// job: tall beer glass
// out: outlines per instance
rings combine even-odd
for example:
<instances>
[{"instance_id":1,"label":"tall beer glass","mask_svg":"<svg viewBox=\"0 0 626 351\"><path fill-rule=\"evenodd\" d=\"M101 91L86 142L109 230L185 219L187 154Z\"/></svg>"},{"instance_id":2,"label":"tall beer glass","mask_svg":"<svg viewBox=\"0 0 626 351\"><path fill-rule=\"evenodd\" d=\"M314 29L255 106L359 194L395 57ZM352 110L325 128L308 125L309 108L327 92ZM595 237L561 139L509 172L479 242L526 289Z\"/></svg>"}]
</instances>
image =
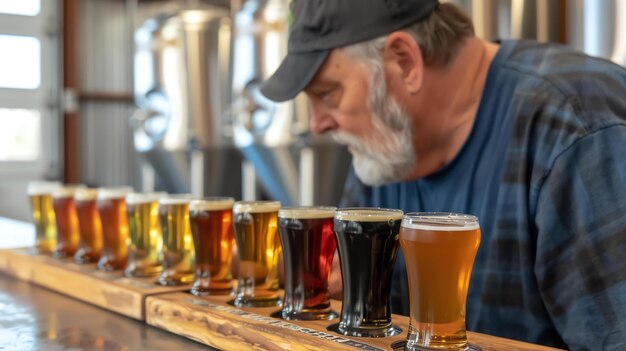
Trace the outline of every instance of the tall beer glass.
<instances>
[{"instance_id":1,"label":"tall beer glass","mask_svg":"<svg viewBox=\"0 0 626 351\"><path fill-rule=\"evenodd\" d=\"M38 254L51 254L56 245L57 236L55 215L52 204L52 192L57 188L62 186L60 182L43 182L38 181L29 183L27 190L30 201L32 216L36 231L36 242L35 247Z\"/></svg>"},{"instance_id":2,"label":"tall beer glass","mask_svg":"<svg viewBox=\"0 0 626 351\"><path fill-rule=\"evenodd\" d=\"M78 218L74 200L74 194L77 189L85 187L82 185L65 186L55 189L52 194L53 206L55 214L57 230L57 243L52 256L59 258L73 257L78 248L79 240L79 229Z\"/></svg>"},{"instance_id":3,"label":"tall beer glass","mask_svg":"<svg viewBox=\"0 0 626 351\"><path fill-rule=\"evenodd\" d=\"M406 350L464 350L468 347L465 326L465 312L466 300L473 263L480 241L480 230L477 218L469 215L445 213L409 213L403 218L400 240L405 259L410 293L410 324Z\"/></svg>"},{"instance_id":4,"label":"tall beer glass","mask_svg":"<svg viewBox=\"0 0 626 351\"><path fill-rule=\"evenodd\" d=\"M232 210L235 199L228 197L210 197L200 200L191 201L189 209L190 221L195 250L196 273L191 293L198 296L209 295L219 295L230 294L232 290L232 281L231 264L234 239L232 223Z\"/></svg>"},{"instance_id":5,"label":"tall beer glass","mask_svg":"<svg viewBox=\"0 0 626 351\"><path fill-rule=\"evenodd\" d=\"M97 205L101 220L103 236L103 247L101 255L97 265L98 269L108 271L124 269L127 261L128 231L128 224L126 215L125 196L133 191L131 187L120 187L118 188L105 188L100 190L98 196Z\"/></svg>"},{"instance_id":6,"label":"tall beer glass","mask_svg":"<svg viewBox=\"0 0 626 351\"><path fill-rule=\"evenodd\" d=\"M167 195L164 193L134 193L126 195L126 211L128 220L130 241L128 249L128 258L125 273L126 276L135 277L149 277L158 275L162 272L163 252L162 254L163 240L159 223L158 202L160 198Z\"/></svg>"},{"instance_id":7,"label":"tall beer glass","mask_svg":"<svg viewBox=\"0 0 626 351\"><path fill-rule=\"evenodd\" d=\"M331 310L329 290L329 285L332 262L336 248L336 242L333 232L333 223L336 207L292 207L280 209L278 213L278 226L283 252L285 268L285 291L283 309L273 315L289 320L326 320L334 318L338 315Z\"/></svg>"},{"instance_id":8,"label":"tall beer glass","mask_svg":"<svg viewBox=\"0 0 626 351\"><path fill-rule=\"evenodd\" d=\"M239 261L238 268L238 283L237 294L233 304L238 307L267 307L280 305L281 301L278 291L279 286L277 273L278 257L281 251L281 247L277 227L277 214L281 203L277 201L242 201L234 203L233 212L233 218L234 232L237 245Z\"/></svg>"},{"instance_id":9,"label":"tall beer glass","mask_svg":"<svg viewBox=\"0 0 626 351\"><path fill-rule=\"evenodd\" d=\"M375 208L346 208L336 211L334 222L334 230L337 242L342 274L343 292L343 301L340 322L328 328L344 335L362 337L385 337L395 335L402 331L392 324L390 306L390 296L391 280L398 247L398 239L403 212L399 210Z\"/></svg>"},{"instance_id":10,"label":"tall beer glass","mask_svg":"<svg viewBox=\"0 0 626 351\"><path fill-rule=\"evenodd\" d=\"M97 206L97 198L99 189L93 188L86 188L75 191L74 198L78 218L80 237L78 250L74 257L75 261L80 264L89 263L94 263L99 260L102 248L102 226Z\"/></svg>"},{"instance_id":11,"label":"tall beer glass","mask_svg":"<svg viewBox=\"0 0 626 351\"><path fill-rule=\"evenodd\" d=\"M182 285L192 283L194 276L194 250L193 239L190 228L189 213L189 204L192 198L191 195L172 195L159 199L159 216L163 240L163 270L158 280L159 284L168 286Z\"/></svg>"}]
</instances>

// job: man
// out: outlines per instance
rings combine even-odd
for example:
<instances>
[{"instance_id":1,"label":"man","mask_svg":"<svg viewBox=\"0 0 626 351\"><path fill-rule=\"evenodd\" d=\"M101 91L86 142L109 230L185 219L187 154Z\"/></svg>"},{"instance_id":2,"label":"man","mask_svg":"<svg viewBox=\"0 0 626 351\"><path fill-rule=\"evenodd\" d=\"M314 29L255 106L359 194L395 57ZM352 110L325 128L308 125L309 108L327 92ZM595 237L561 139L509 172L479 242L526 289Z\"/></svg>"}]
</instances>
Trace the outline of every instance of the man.
<instances>
[{"instance_id":1,"label":"man","mask_svg":"<svg viewBox=\"0 0 626 351\"><path fill-rule=\"evenodd\" d=\"M312 104L311 130L318 133L330 132L352 152L354 172L360 181L352 178L347 184L353 205L398 208L408 211L447 211L478 215L483 237L472 272L467 303L467 325L470 330L575 350L626 350L626 71L618 66L557 45L520 41L487 42L474 37L471 21L454 6L430 0L294 0L287 58L271 79L266 82L261 91L272 100L284 101L305 90ZM408 314L408 295L403 256L399 255L392 289L394 313Z\"/></svg>"}]
</instances>

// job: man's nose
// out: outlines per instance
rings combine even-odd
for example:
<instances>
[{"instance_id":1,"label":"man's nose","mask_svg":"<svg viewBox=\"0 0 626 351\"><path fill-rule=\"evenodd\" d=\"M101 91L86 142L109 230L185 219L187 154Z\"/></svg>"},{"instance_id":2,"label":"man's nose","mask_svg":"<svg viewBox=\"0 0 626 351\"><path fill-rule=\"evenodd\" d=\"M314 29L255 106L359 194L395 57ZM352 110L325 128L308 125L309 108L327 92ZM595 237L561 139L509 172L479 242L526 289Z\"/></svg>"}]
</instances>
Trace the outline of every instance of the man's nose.
<instances>
[{"instance_id":1,"label":"man's nose","mask_svg":"<svg viewBox=\"0 0 626 351\"><path fill-rule=\"evenodd\" d=\"M338 124L332 114L327 110L319 105L314 103L312 106L312 113L310 123L310 128L313 133L318 134L322 134L333 130L338 128Z\"/></svg>"}]
</instances>

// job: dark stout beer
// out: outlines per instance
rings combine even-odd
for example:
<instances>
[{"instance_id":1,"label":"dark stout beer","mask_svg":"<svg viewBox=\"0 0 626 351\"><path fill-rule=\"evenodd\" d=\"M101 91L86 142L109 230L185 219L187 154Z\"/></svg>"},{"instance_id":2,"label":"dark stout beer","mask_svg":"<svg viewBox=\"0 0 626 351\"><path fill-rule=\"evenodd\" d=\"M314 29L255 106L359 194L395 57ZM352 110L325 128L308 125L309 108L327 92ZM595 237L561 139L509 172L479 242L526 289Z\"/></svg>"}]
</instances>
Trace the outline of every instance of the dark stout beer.
<instances>
[{"instance_id":1,"label":"dark stout beer","mask_svg":"<svg viewBox=\"0 0 626 351\"><path fill-rule=\"evenodd\" d=\"M399 233L403 212L399 210L368 208L349 208L338 210L335 215L334 226L341 266L343 289L343 301L340 321L338 325L331 326L331 330L350 336L383 337L397 334L401 331L392 325L390 306L390 290L392 273L397 253Z\"/></svg>"}]
</instances>

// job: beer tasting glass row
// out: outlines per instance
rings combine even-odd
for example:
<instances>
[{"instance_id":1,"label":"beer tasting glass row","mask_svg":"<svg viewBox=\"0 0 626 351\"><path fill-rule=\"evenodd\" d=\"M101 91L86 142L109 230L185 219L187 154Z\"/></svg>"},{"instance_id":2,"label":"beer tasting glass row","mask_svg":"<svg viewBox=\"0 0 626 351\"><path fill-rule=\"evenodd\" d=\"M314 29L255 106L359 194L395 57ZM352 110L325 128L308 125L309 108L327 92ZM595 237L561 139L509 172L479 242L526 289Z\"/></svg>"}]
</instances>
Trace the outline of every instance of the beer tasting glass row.
<instances>
[{"instance_id":1,"label":"beer tasting glass row","mask_svg":"<svg viewBox=\"0 0 626 351\"><path fill-rule=\"evenodd\" d=\"M478 219L472 216L447 213L404 213L400 210L378 208L292 207L282 208L278 201L237 201L228 197L195 198L190 195L169 195L165 193L134 193L130 187L93 189L80 185L62 185L53 181L30 184L28 189L36 231L36 250L60 258L73 257L78 264L95 263L100 270L122 270L129 277L157 277L160 285L179 285L192 284L191 293L195 295L235 295L231 303L238 307L261 307L282 306L271 316L291 320L331 320L339 315L331 309L329 286L332 262L337 250L340 260L343 288L343 301L339 322L328 326L329 330L345 335L360 337L387 337L403 332L391 321L390 298L391 279L399 242L404 254L409 282L410 304L410 321L407 350L436 349L459 350L467 348L465 328L465 303L471 270L480 239ZM285 276L284 295L279 295L278 265L281 253L284 258ZM233 286L233 271L237 272L237 285ZM235 251L238 259L232 260Z\"/></svg>"}]
</instances>

